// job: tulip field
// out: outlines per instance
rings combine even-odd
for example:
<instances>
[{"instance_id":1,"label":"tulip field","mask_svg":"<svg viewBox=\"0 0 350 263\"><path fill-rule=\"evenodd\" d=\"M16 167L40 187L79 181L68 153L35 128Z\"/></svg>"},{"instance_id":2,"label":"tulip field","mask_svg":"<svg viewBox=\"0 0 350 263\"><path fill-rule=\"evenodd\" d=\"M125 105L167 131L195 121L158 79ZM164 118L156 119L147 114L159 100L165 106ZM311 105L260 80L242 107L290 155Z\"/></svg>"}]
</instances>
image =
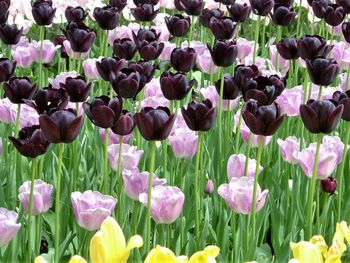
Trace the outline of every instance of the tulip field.
<instances>
[{"instance_id":1,"label":"tulip field","mask_svg":"<svg viewBox=\"0 0 350 263\"><path fill-rule=\"evenodd\" d=\"M36 0L0 0L0 263L222 263L334 263L350 263L350 0Z\"/></svg>"}]
</instances>

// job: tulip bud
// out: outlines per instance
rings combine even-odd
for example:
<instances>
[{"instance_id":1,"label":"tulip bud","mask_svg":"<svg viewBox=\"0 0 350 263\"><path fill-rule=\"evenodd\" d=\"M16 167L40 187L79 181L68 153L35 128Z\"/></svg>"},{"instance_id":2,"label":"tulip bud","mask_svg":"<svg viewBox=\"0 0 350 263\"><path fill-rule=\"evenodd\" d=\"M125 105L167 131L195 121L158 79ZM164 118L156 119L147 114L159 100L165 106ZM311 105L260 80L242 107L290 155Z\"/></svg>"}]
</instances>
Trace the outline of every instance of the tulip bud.
<instances>
[{"instance_id":1,"label":"tulip bud","mask_svg":"<svg viewBox=\"0 0 350 263\"><path fill-rule=\"evenodd\" d=\"M321 37L316 35L310 36L311 35L306 35L299 39L297 43L298 49L299 54L301 58L305 60L309 60L313 59L318 56L326 56L330 52L333 47L334 46L327 45L327 44L326 40Z\"/></svg>"},{"instance_id":2,"label":"tulip bud","mask_svg":"<svg viewBox=\"0 0 350 263\"><path fill-rule=\"evenodd\" d=\"M14 45L18 44L23 32L23 28L19 29L18 28L16 24L8 25L10 24L5 24L0 26L0 38L5 45Z\"/></svg>"},{"instance_id":3,"label":"tulip bud","mask_svg":"<svg viewBox=\"0 0 350 263\"><path fill-rule=\"evenodd\" d=\"M109 5L110 5L117 8L120 13L121 13L123 9L124 9L127 4L127 0L109 0Z\"/></svg>"},{"instance_id":4,"label":"tulip bud","mask_svg":"<svg viewBox=\"0 0 350 263\"><path fill-rule=\"evenodd\" d=\"M123 110L118 120L112 128L111 128L114 133L119 135L122 136L128 135L131 134L134 128L136 123L135 124L134 118L131 113L126 110Z\"/></svg>"},{"instance_id":5,"label":"tulip bud","mask_svg":"<svg viewBox=\"0 0 350 263\"><path fill-rule=\"evenodd\" d=\"M275 6L273 13L271 17L274 23L281 26L288 26L295 18L297 14L298 13L294 12L293 7L289 6L290 7L281 6L277 6L276 8Z\"/></svg>"},{"instance_id":6,"label":"tulip bud","mask_svg":"<svg viewBox=\"0 0 350 263\"><path fill-rule=\"evenodd\" d=\"M185 11L187 15L195 16L199 16L201 13L203 9L205 4L203 0L179 0L179 3L181 7L181 10L179 11Z\"/></svg>"},{"instance_id":7,"label":"tulip bud","mask_svg":"<svg viewBox=\"0 0 350 263\"><path fill-rule=\"evenodd\" d=\"M140 74L132 69L128 68L124 68L116 74L112 73L111 72L111 77L110 81L113 88L115 92L123 98L133 98L141 91L140 80Z\"/></svg>"},{"instance_id":8,"label":"tulip bud","mask_svg":"<svg viewBox=\"0 0 350 263\"><path fill-rule=\"evenodd\" d=\"M334 194L337 188L337 181L334 177L330 176L327 179L321 180L321 186L323 191L330 194L330 195Z\"/></svg>"},{"instance_id":9,"label":"tulip bud","mask_svg":"<svg viewBox=\"0 0 350 263\"><path fill-rule=\"evenodd\" d=\"M350 2L346 0L336 0L336 3L339 5L343 7L345 14L349 14L350 12Z\"/></svg>"},{"instance_id":10,"label":"tulip bud","mask_svg":"<svg viewBox=\"0 0 350 263\"><path fill-rule=\"evenodd\" d=\"M131 39L127 38L120 39L118 38L114 40L113 47L113 51L116 56L123 59L127 60L131 60L134 56L137 50L137 46L136 45Z\"/></svg>"},{"instance_id":11,"label":"tulip bud","mask_svg":"<svg viewBox=\"0 0 350 263\"><path fill-rule=\"evenodd\" d=\"M141 21L150 21L154 20L157 15L160 9L154 10L154 5L150 4L142 4L135 8L132 8L131 11L132 15L134 16L136 20Z\"/></svg>"},{"instance_id":12,"label":"tulip bud","mask_svg":"<svg viewBox=\"0 0 350 263\"><path fill-rule=\"evenodd\" d=\"M1 1L0 4L0 24L5 24L8 18L9 14L9 4L5 1Z\"/></svg>"},{"instance_id":13,"label":"tulip bud","mask_svg":"<svg viewBox=\"0 0 350 263\"><path fill-rule=\"evenodd\" d=\"M23 99L32 99L37 89L37 85L35 84L31 84L29 78L25 77L20 78L14 77L12 77L9 82L10 83L4 83L4 90L6 95L10 100L13 103L20 104L24 103Z\"/></svg>"},{"instance_id":14,"label":"tulip bud","mask_svg":"<svg viewBox=\"0 0 350 263\"><path fill-rule=\"evenodd\" d=\"M293 38L285 38L287 39L282 39L280 42L276 44L276 47L278 52L281 57L287 60L295 60L299 58L298 47L297 45L298 41L297 39Z\"/></svg>"},{"instance_id":15,"label":"tulip bud","mask_svg":"<svg viewBox=\"0 0 350 263\"><path fill-rule=\"evenodd\" d=\"M5 208L0 208L0 234L1 232L0 239L0 247L2 247L8 244L14 237L18 232L21 226L21 224L20 223L16 223L18 218L18 214L16 212L10 211Z\"/></svg>"},{"instance_id":16,"label":"tulip bud","mask_svg":"<svg viewBox=\"0 0 350 263\"><path fill-rule=\"evenodd\" d=\"M65 33L65 35L70 44L73 51L82 53L87 52L91 49L94 40L95 40L96 36L95 32L93 32L88 29L83 27L79 27L77 23L73 22L72 22L68 24L67 29Z\"/></svg>"},{"instance_id":17,"label":"tulip bud","mask_svg":"<svg viewBox=\"0 0 350 263\"><path fill-rule=\"evenodd\" d=\"M214 37L218 40L227 40L232 38L235 30L236 26L232 18L228 17L224 17L219 19L212 17L210 21L209 28L210 26L211 31L214 35Z\"/></svg>"},{"instance_id":18,"label":"tulip bud","mask_svg":"<svg viewBox=\"0 0 350 263\"><path fill-rule=\"evenodd\" d=\"M315 16L320 19L324 19L325 17L325 11L329 4L329 1L327 0L313 0L311 3L312 9L314 13Z\"/></svg>"},{"instance_id":19,"label":"tulip bud","mask_svg":"<svg viewBox=\"0 0 350 263\"><path fill-rule=\"evenodd\" d=\"M254 14L261 16L267 16L271 11L274 6L274 0L250 0L250 4L253 10Z\"/></svg>"},{"instance_id":20,"label":"tulip bud","mask_svg":"<svg viewBox=\"0 0 350 263\"><path fill-rule=\"evenodd\" d=\"M342 25L342 31L344 38L348 44L349 42L350 44L350 22L344 22Z\"/></svg>"},{"instance_id":21,"label":"tulip bud","mask_svg":"<svg viewBox=\"0 0 350 263\"><path fill-rule=\"evenodd\" d=\"M113 30L118 26L119 20L119 13L117 8L112 6L106 5L108 6L100 7L96 7L93 12L93 15L96 21L101 28L105 30Z\"/></svg>"},{"instance_id":22,"label":"tulip bud","mask_svg":"<svg viewBox=\"0 0 350 263\"><path fill-rule=\"evenodd\" d=\"M55 16L56 8L52 8L52 1L50 0L37 0L33 3L32 8L32 14L36 23L36 24L40 25L45 26L52 24L52 22Z\"/></svg>"},{"instance_id":23,"label":"tulip bud","mask_svg":"<svg viewBox=\"0 0 350 263\"><path fill-rule=\"evenodd\" d=\"M212 49L208 44L208 48L211 54L212 59L215 65L222 67L228 67L232 65L236 59L237 57L237 46L235 41L222 41L216 40Z\"/></svg>"},{"instance_id":24,"label":"tulip bud","mask_svg":"<svg viewBox=\"0 0 350 263\"><path fill-rule=\"evenodd\" d=\"M157 65L147 61L141 61L137 62L133 62L129 63L129 68L132 69L140 74L140 86L139 90L140 90L148 83L152 80L154 74L156 69L157 69Z\"/></svg>"},{"instance_id":25,"label":"tulip bud","mask_svg":"<svg viewBox=\"0 0 350 263\"><path fill-rule=\"evenodd\" d=\"M186 35L190 27L191 22L190 17L185 17L181 15L175 15L171 17L165 17L165 21L168 29L171 35L178 37L181 37Z\"/></svg>"},{"instance_id":26,"label":"tulip bud","mask_svg":"<svg viewBox=\"0 0 350 263\"><path fill-rule=\"evenodd\" d=\"M209 195L213 193L214 191L214 184L213 180L209 179L206 184L205 189L205 193Z\"/></svg>"},{"instance_id":27,"label":"tulip bud","mask_svg":"<svg viewBox=\"0 0 350 263\"><path fill-rule=\"evenodd\" d=\"M70 22L82 23L85 18L85 13L84 9L80 6L75 7L69 6L68 6L65 11L65 16L67 20L68 24Z\"/></svg>"},{"instance_id":28,"label":"tulip bud","mask_svg":"<svg viewBox=\"0 0 350 263\"><path fill-rule=\"evenodd\" d=\"M238 3L235 3L228 7L228 10L234 22L239 22L241 23L248 19L250 15L251 11L251 7L246 3L242 4Z\"/></svg>"},{"instance_id":29,"label":"tulip bud","mask_svg":"<svg viewBox=\"0 0 350 263\"><path fill-rule=\"evenodd\" d=\"M110 81L112 73L116 74L124 67L125 61L124 59L112 58L111 58L107 57L109 58L104 58L100 61L96 61L96 67L98 72L102 79L106 81Z\"/></svg>"},{"instance_id":30,"label":"tulip bud","mask_svg":"<svg viewBox=\"0 0 350 263\"><path fill-rule=\"evenodd\" d=\"M64 88L69 96L71 102L82 102L86 101L90 93L92 87L92 83L86 83L85 78L81 76L79 76L74 78L70 77L67 78L65 84L61 84L61 88Z\"/></svg>"},{"instance_id":31,"label":"tulip bud","mask_svg":"<svg viewBox=\"0 0 350 263\"><path fill-rule=\"evenodd\" d=\"M161 75L160 80L160 84L162 92L165 98L169 100L181 100L186 97L189 92L193 86L195 82L195 80L193 80L189 81L186 75L182 73L177 73L165 72Z\"/></svg>"},{"instance_id":32,"label":"tulip bud","mask_svg":"<svg viewBox=\"0 0 350 263\"><path fill-rule=\"evenodd\" d=\"M171 63L175 70L183 72L187 72L191 71L194 67L196 63L197 56L196 51L192 48L176 48L172 51L170 61L171 59Z\"/></svg>"},{"instance_id":33,"label":"tulip bud","mask_svg":"<svg viewBox=\"0 0 350 263\"><path fill-rule=\"evenodd\" d=\"M315 59L306 61L306 64L309 75L312 82L317 85L327 86L331 84L336 78L339 72L339 67L337 63L334 59L322 57L316 57Z\"/></svg>"},{"instance_id":34,"label":"tulip bud","mask_svg":"<svg viewBox=\"0 0 350 263\"><path fill-rule=\"evenodd\" d=\"M261 73L256 65L244 66L246 65L239 65L235 67L234 81L235 83L242 92L243 93L244 86L246 82L246 80L257 77L261 75Z\"/></svg>"}]
</instances>

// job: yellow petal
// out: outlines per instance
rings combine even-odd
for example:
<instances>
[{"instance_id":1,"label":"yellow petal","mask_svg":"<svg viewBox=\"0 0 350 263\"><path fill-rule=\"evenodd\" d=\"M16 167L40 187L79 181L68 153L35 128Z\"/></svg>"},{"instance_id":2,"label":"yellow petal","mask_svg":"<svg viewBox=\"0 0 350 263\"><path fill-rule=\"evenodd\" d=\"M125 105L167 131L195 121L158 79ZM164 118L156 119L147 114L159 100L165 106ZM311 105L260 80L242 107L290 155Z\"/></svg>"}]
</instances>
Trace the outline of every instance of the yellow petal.
<instances>
[{"instance_id":1,"label":"yellow petal","mask_svg":"<svg viewBox=\"0 0 350 263\"><path fill-rule=\"evenodd\" d=\"M337 229L334 235L331 247L329 249L326 257L325 258L325 262L328 263L341 263L341 258L343 254L346 250L346 246L344 242L344 237L343 233L340 228L337 227Z\"/></svg>"},{"instance_id":2,"label":"yellow petal","mask_svg":"<svg viewBox=\"0 0 350 263\"><path fill-rule=\"evenodd\" d=\"M290 259L288 263L299 263L301 262L297 259L291 259L291 261Z\"/></svg>"},{"instance_id":3,"label":"yellow petal","mask_svg":"<svg viewBox=\"0 0 350 263\"><path fill-rule=\"evenodd\" d=\"M174 253L169 249L168 248L157 245L156 248L152 249L146 258L144 262L145 263L184 263L188 262L187 257L176 257Z\"/></svg>"},{"instance_id":4,"label":"yellow petal","mask_svg":"<svg viewBox=\"0 0 350 263\"><path fill-rule=\"evenodd\" d=\"M319 248L315 245L310 242L302 241L298 243L295 243L291 242L290 245L295 259L300 261L300 263L322 263L324 262L322 254Z\"/></svg>"},{"instance_id":5,"label":"yellow petal","mask_svg":"<svg viewBox=\"0 0 350 263\"><path fill-rule=\"evenodd\" d=\"M337 224L337 229L341 230L344 237L350 245L350 230L346 222L345 221L341 221L343 222Z\"/></svg>"},{"instance_id":6,"label":"yellow petal","mask_svg":"<svg viewBox=\"0 0 350 263\"><path fill-rule=\"evenodd\" d=\"M189 260L189 263L212 263L216 262L215 258L219 255L220 249L216 246L207 246L203 251L195 252L197 253L193 254Z\"/></svg>"},{"instance_id":7,"label":"yellow petal","mask_svg":"<svg viewBox=\"0 0 350 263\"><path fill-rule=\"evenodd\" d=\"M324 257L326 257L328 249L328 246L324 239L321 235L316 235L312 237L309 242L317 246L321 252Z\"/></svg>"},{"instance_id":8,"label":"yellow petal","mask_svg":"<svg viewBox=\"0 0 350 263\"><path fill-rule=\"evenodd\" d=\"M36 256L34 263L48 263L42 256L38 256L37 258Z\"/></svg>"},{"instance_id":9,"label":"yellow petal","mask_svg":"<svg viewBox=\"0 0 350 263\"><path fill-rule=\"evenodd\" d=\"M74 256L70 259L69 263L87 263L87 261L83 258L80 256L76 255Z\"/></svg>"},{"instance_id":10,"label":"yellow petal","mask_svg":"<svg viewBox=\"0 0 350 263\"><path fill-rule=\"evenodd\" d=\"M125 250L124 251L124 255L120 258L118 262L124 263L125 261L126 263L129 257L130 251L134 248L138 248L143 246L143 241L142 237L138 235L135 235L130 238L130 239Z\"/></svg>"}]
</instances>

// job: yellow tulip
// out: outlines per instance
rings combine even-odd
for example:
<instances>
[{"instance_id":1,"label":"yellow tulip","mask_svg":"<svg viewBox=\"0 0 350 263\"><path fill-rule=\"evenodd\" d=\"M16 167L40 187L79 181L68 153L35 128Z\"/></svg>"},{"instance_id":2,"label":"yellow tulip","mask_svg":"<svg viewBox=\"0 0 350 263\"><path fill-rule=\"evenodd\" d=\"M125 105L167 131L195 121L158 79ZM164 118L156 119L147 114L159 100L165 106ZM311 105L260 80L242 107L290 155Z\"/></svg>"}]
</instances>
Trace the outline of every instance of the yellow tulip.
<instances>
[{"instance_id":1,"label":"yellow tulip","mask_svg":"<svg viewBox=\"0 0 350 263\"><path fill-rule=\"evenodd\" d=\"M130 252L133 248L137 248L143 246L143 241L142 237L138 235L132 236L127 244L123 233L119 225L116 220L111 217L107 217L103 222L100 229L94 236L91 240L90 245L90 249L91 261L94 263L123 263L127 262Z\"/></svg>"},{"instance_id":2,"label":"yellow tulip","mask_svg":"<svg viewBox=\"0 0 350 263\"><path fill-rule=\"evenodd\" d=\"M350 229L345 221L341 221L343 222L337 224L337 228L336 229L341 231L344 237L350 245Z\"/></svg>"},{"instance_id":3,"label":"yellow tulip","mask_svg":"<svg viewBox=\"0 0 350 263\"><path fill-rule=\"evenodd\" d=\"M321 235L315 235L308 241L311 243L318 247L318 248L321 252L323 256L323 257L327 257L326 256L328 252L328 246L324 239Z\"/></svg>"},{"instance_id":4,"label":"yellow tulip","mask_svg":"<svg viewBox=\"0 0 350 263\"><path fill-rule=\"evenodd\" d=\"M302 241L298 243L295 243L291 242L290 245L293 253L294 259L298 259L300 263L322 263L324 262L321 250L320 251L319 247L312 243L310 242Z\"/></svg>"},{"instance_id":5,"label":"yellow tulip","mask_svg":"<svg viewBox=\"0 0 350 263\"><path fill-rule=\"evenodd\" d=\"M83 258L80 256L76 255L74 256L70 259L69 263L87 263L87 261Z\"/></svg>"},{"instance_id":6,"label":"yellow tulip","mask_svg":"<svg viewBox=\"0 0 350 263\"><path fill-rule=\"evenodd\" d=\"M176 257L174 253L169 249L168 248L157 245L156 248L152 249L143 263L187 263L188 261L187 257L184 256Z\"/></svg>"},{"instance_id":7,"label":"yellow tulip","mask_svg":"<svg viewBox=\"0 0 350 263\"><path fill-rule=\"evenodd\" d=\"M36 256L34 263L48 263L42 256L38 256L37 258Z\"/></svg>"},{"instance_id":8,"label":"yellow tulip","mask_svg":"<svg viewBox=\"0 0 350 263\"><path fill-rule=\"evenodd\" d=\"M220 250L219 247L215 246L207 246L203 251L195 252L197 253L193 254L189 260L189 263L212 263L216 262L215 258L219 255Z\"/></svg>"},{"instance_id":9,"label":"yellow tulip","mask_svg":"<svg viewBox=\"0 0 350 263\"><path fill-rule=\"evenodd\" d=\"M325 258L325 263L341 263L341 258L343 254L346 250L346 246L344 243L344 236L342 231L337 227L337 229L334 235L331 247L328 250L328 252Z\"/></svg>"}]
</instances>

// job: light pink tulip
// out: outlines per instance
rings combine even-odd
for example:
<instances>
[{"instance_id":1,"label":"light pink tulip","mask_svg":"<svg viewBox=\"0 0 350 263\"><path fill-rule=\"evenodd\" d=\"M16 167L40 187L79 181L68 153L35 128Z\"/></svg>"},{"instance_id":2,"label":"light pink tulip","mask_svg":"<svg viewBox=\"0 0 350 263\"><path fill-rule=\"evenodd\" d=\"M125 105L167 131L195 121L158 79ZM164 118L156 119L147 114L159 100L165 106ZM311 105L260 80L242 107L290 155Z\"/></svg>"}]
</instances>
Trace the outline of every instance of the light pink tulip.
<instances>
[{"instance_id":1,"label":"light pink tulip","mask_svg":"<svg viewBox=\"0 0 350 263\"><path fill-rule=\"evenodd\" d=\"M35 111L32 107L26 106L28 105L23 104L21 108L20 121L20 128L23 128L28 126L39 125L39 116L36 110ZM17 111L18 109L17 105L13 105L14 118L15 119L17 115Z\"/></svg>"},{"instance_id":2,"label":"light pink tulip","mask_svg":"<svg viewBox=\"0 0 350 263\"><path fill-rule=\"evenodd\" d=\"M27 47L29 46L29 42L27 37L23 36L22 36L19 41L16 45L12 45L11 48L14 49L15 49L20 46L23 47Z\"/></svg>"},{"instance_id":3,"label":"light pink tulip","mask_svg":"<svg viewBox=\"0 0 350 263\"><path fill-rule=\"evenodd\" d=\"M108 129L108 145L117 144L119 144L119 135L115 134L111 129ZM99 129L99 133L101 140L102 143L105 143L105 129L101 128ZM124 136L123 137L123 143L128 143L128 142L132 137L132 132L131 134Z\"/></svg>"},{"instance_id":4,"label":"light pink tulip","mask_svg":"<svg viewBox=\"0 0 350 263\"><path fill-rule=\"evenodd\" d=\"M301 86L295 86L297 87L289 88L285 89L282 94L278 97L277 97L276 101L280 106L282 114L283 113L288 115L286 116L298 116L299 114L299 108L302 103L303 105L304 96L303 87Z\"/></svg>"},{"instance_id":5,"label":"light pink tulip","mask_svg":"<svg viewBox=\"0 0 350 263\"><path fill-rule=\"evenodd\" d=\"M340 41L342 42L333 42L333 49L331 50L330 57L336 60L338 64L342 69L347 70L350 64L350 48L348 44L344 41Z\"/></svg>"},{"instance_id":6,"label":"light pink tulip","mask_svg":"<svg viewBox=\"0 0 350 263\"><path fill-rule=\"evenodd\" d=\"M131 146L127 144L123 144L122 147L122 169L126 169L131 170L137 167L144 152L143 150L138 150L136 146ZM119 144L113 144L115 145L110 145L108 148L108 157L111 168L116 171L118 170L119 147Z\"/></svg>"},{"instance_id":7,"label":"light pink tulip","mask_svg":"<svg viewBox=\"0 0 350 263\"><path fill-rule=\"evenodd\" d=\"M204 98L208 99L212 102L213 106L219 106L220 101L220 97L215 87L214 86L210 86L206 88L201 88L200 91ZM235 109L240 99L240 97L235 98L237 99L231 100L223 100L222 104L223 108L224 111L231 110Z\"/></svg>"},{"instance_id":8,"label":"light pink tulip","mask_svg":"<svg viewBox=\"0 0 350 263\"><path fill-rule=\"evenodd\" d=\"M20 46L17 47L12 49L12 55L13 59L17 62L17 66L19 67L26 68L31 66L34 62L34 58L31 53L28 47Z\"/></svg>"},{"instance_id":9,"label":"light pink tulip","mask_svg":"<svg viewBox=\"0 0 350 263\"><path fill-rule=\"evenodd\" d=\"M196 51L197 55L197 56L201 55L206 51L204 50L208 50L207 46L202 43L203 42L197 41L191 41L191 48L192 48ZM185 41L181 43L181 48L189 47L188 46L188 41Z\"/></svg>"},{"instance_id":10,"label":"light pink tulip","mask_svg":"<svg viewBox=\"0 0 350 263\"><path fill-rule=\"evenodd\" d=\"M71 200L73 208L74 213L77 221L80 226L87 230L92 231L99 229L102 223L106 218L112 214L117 203L117 199L111 196L101 194L100 192L88 190L82 193L78 192L73 192L71 195Z\"/></svg>"},{"instance_id":11,"label":"light pink tulip","mask_svg":"<svg viewBox=\"0 0 350 263\"><path fill-rule=\"evenodd\" d=\"M153 30L154 28L157 33L160 33L160 35L158 39L159 42L162 42L169 41L170 35L170 34L166 26L167 25L155 25L157 26L152 26Z\"/></svg>"},{"instance_id":12,"label":"light pink tulip","mask_svg":"<svg viewBox=\"0 0 350 263\"><path fill-rule=\"evenodd\" d=\"M211 73L216 74L218 70L218 68L213 62L209 50L205 50L201 55L197 56L197 65L204 73L211 74Z\"/></svg>"},{"instance_id":13,"label":"light pink tulip","mask_svg":"<svg viewBox=\"0 0 350 263\"><path fill-rule=\"evenodd\" d=\"M178 128L168 137L169 143L171 146L173 153L177 158L181 158L190 159L195 155L197 151L198 139L198 135L196 135L196 133L192 131L187 128Z\"/></svg>"},{"instance_id":14,"label":"light pink tulip","mask_svg":"<svg viewBox=\"0 0 350 263\"><path fill-rule=\"evenodd\" d=\"M18 232L21 226L21 224L20 223L16 223L18 218L18 214L16 212L10 211L5 208L0 208L0 247L2 247L8 244L14 237Z\"/></svg>"},{"instance_id":15,"label":"light pink tulip","mask_svg":"<svg viewBox=\"0 0 350 263\"><path fill-rule=\"evenodd\" d=\"M174 43L172 43L168 41L167 41L165 42L164 43L164 48L159 58L161 59L159 60L163 60L167 61L170 60L170 57L173 50L174 49L176 48L176 44Z\"/></svg>"},{"instance_id":16,"label":"light pink tulip","mask_svg":"<svg viewBox=\"0 0 350 263\"><path fill-rule=\"evenodd\" d=\"M244 38L238 38L237 41L237 52L238 50L237 57L238 59L243 60L247 57L252 56L253 56L254 46L254 41L250 41Z\"/></svg>"},{"instance_id":17,"label":"light pink tulip","mask_svg":"<svg viewBox=\"0 0 350 263\"><path fill-rule=\"evenodd\" d=\"M160 7L162 7L166 9L172 10L175 9L174 1L165 0L161 0L159 1Z\"/></svg>"},{"instance_id":18,"label":"light pink tulip","mask_svg":"<svg viewBox=\"0 0 350 263\"><path fill-rule=\"evenodd\" d=\"M149 107L156 108L161 106L162 107L169 107L170 105L170 101L168 100L162 95L163 96L151 96L144 99L141 103L141 108Z\"/></svg>"},{"instance_id":19,"label":"light pink tulip","mask_svg":"<svg viewBox=\"0 0 350 263\"><path fill-rule=\"evenodd\" d=\"M270 58L272 63L273 69L276 69L277 54L278 56L278 64L277 66L279 71L284 75L288 72L290 65L290 61L288 60L286 60L278 54L277 50L276 45L271 45L269 49L270 51Z\"/></svg>"},{"instance_id":20,"label":"light pink tulip","mask_svg":"<svg viewBox=\"0 0 350 263\"><path fill-rule=\"evenodd\" d=\"M90 50L89 50L86 52L80 53L82 52L75 52L71 49L71 45L69 41L67 40L66 39L63 43L63 45L67 53L70 58L79 59L80 59L84 58L88 56L90 52Z\"/></svg>"},{"instance_id":21,"label":"light pink tulip","mask_svg":"<svg viewBox=\"0 0 350 263\"><path fill-rule=\"evenodd\" d=\"M227 175L229 180L230 180L235 177L240 177L244 176L245 172L245 170L246 156L242 154L234 154L229 157L227 164ZM254 159L250 159L249 157L248 168L248 176L251 177L255 177L256 164L256 160ZM260 164L259 167L259 173L261 173L263 169L263 168Z\"/></svg>"},{"instance_id":22,"label":"light pink tulip","mask_svg":"<svg viewBox=\"0 0 350 263\"><path fill-rule=\"evenodd\" d=\"M293 136L288 136L285 141L278 139L277 142L280 148L281 154L283 159L288 162L293 164L297 164L299 161L298 157L300 148L300 138L297 138Z\"/></svg>"},{"instance_id":23,"label":"light pink tulip","mask_svg":"<svg viewBox=\"0 0 350 263\"><path fill-rule=\"evenodd\" d=\"M78 76L77 73L78 72L72 71L70 72L63 72L57 75L56 75L54 79L49 78L49 82L52 86L52 87L57 89L61 87L59 86L66 83L66 79L69 77L70 77L74 78Z\"/></svg>"},{"instance_id":24,"label":"light pink tulip","mask_svg":"<svg viewBox=\"0 0 350 263\"><path fill-rule=\"evenodd\" d=\"M322 87L322 99L331 99L335 91L341 91L341 88L339 87ZM319 91L319 86L317 85L312 84L312 91L311 98L316 100L318 99Z\"/></svg>"},{"instance_id":25,"label":"light pink tulip","mask_svg":"<svg viewBox=\"0 0 350 263\"><path fill-rule=\"evenodd\" d=\"M101 79L101 78L98 72L96 67L96 63L97 61L101 61L102 57L99 57L97 60L96 58L88 59L84 60L82 64L84 72L87 78L92 79Z\"/></svg>"},{"instance_id":26,"label":"light pink tulip","mask_svg":"<svg viewBox=\"0 0 350 263\"><path fill-rule=\"evenodd\" d=\"M50 64L54 58L56 51L61 47L59 46L55 46L52 42L48 40L44 40L43 42L42 51L42 63L45 64ZM36 42L38 41L32 41L29 45L29 50L32 56L36 62L40 62L41 42L42 41Z\"/></svg>"},{"instance_id":27,"label":"light pink tulip","mask_svg":"<svg viewBox=\"0 0 350 263\"><path fill-rule=\"evenodd\" d=\"M347 80L347 73L341 73L343 74L339 74L341 85L341 90L344 91L349 90L350 88L350 75L348 81Z\"/></svg>"},{"instance_id":28,"label":"light pink tulip","mask_svg":"<svg viewBox=\"0 0 350 263\"><path fill-rule=\"evenodd\" d=\"M150 97L159 96L164 97L162 92L160 86L159 78L153 78L150 82L145 85L144 90L144 94L145 98Z\"/></svg>"},{"instance_id":29,"label":"light pink tulip","mask_svg":"<svg viewBox=\"0 0 350 263\"><path fill-rule=\"evenodd\" d=\"M5 99L0 99L0 122L7 123L13 123L15 122L16 114L14 107L14 106L8 98L3 98Z\"/></svg>"},{"instance_id":30,"label":"light pink tulip","mask_svg":"<svg viewBox=\"0 0 350 263\"><path fill-rule=\"evenodd\" d=\"M124 170L122 174L123 178L124 186L124 190L128 196L129 197L134 200L138 201L139 199L139 195L143 193L147 193L148 191L149 176L149 172L141 172L136 168L132 170ZM165 185L167 181L166 179L161 179L157 177L157 176L153 174L152 179L152 187L154 187L160 185Z\"/></svg>"},{"instance_id":31,"label":"light pink tulip","mask_svg":"<svg viewBox=\"0 0 350 263\"><path fill-rule=\"evenodd\" d=\"M255 65L256 65L261 72L262 70L266 69L265 62L266 64L266 60L265 59L260 57L256 57ZM249 56L244 59L240 60L241 63L247 65L252 65L253 63L253 56Z\"/></svg>"},{"instance_id":32,"label":"light pink tulip","mask_svg":"<svg viewBox=\"0 0 350 263\"><path fill-rule=\"evenodd\" d=\"M170 135L175 135L176 130L179 129L188 129L188 127L181 113L181 110L179 109L176 115L174 124L171 132Z\"/></svg>"},{"instance_id":33,"label":"light pink tulip","mask_svg":"<svg viewBox=\"0 0 350 263\"><path fill-rule=\"evenodd\" d=\"M43 181L38 179L34 181L33 201L33 205L32 214L34 216L44 213L45 213L50 209L51 205L51 196L53 188L53 186L44 182ZM25 181L19 189L19 193L18 197L24 209L28 214L29 211L29 203L30 195L31 181Z\"/></svg>"},{"instance_id":34,"label":"light pink tulip","mask_svg":"<svg viewBox=\"0 0 350 263\"><path fill-rule=\"evenodd\" d=\"M218 194L224 199L227 204L233 211L237 213L248 214L252 213L253 202L253 198L254 178L252 177L238 177L240 178L233 177L229 184L223 184L219 186L218 190ZM261 191L259 184L256 193L256 212L260 211L264 205L269 192L268 190Z\"/></svg>"},{"instance_id":35,"label":"light pink tulip","mask_svg":"<svg viewBox=\"0 0 350 263\"><path fill-rule=\"evenodd\" d=\"M151 215L155 222L159 224L171 224L181 215L185 198L184 194L178 187L168 186L161 186L159 185L152 188L151 205ZM147 201L148 193L142 193L139 197L140 202L147 206Z\"/></svg>"},{"instance_id":36,"label":"light pink tulip","mask_svg":"<svg viewBox=\"0 0 350 263\"><path fill-rule=\"evenodd\" d=\"M323 145L326 151L330 152L334 152L337 156L337 164L339 164L342 162L343 158L344 144L338 136L329 136L327 135L323 137L322 145ZM349 147L350 146L347 146L347 151Z\"/></svg>"}]
</instances>

